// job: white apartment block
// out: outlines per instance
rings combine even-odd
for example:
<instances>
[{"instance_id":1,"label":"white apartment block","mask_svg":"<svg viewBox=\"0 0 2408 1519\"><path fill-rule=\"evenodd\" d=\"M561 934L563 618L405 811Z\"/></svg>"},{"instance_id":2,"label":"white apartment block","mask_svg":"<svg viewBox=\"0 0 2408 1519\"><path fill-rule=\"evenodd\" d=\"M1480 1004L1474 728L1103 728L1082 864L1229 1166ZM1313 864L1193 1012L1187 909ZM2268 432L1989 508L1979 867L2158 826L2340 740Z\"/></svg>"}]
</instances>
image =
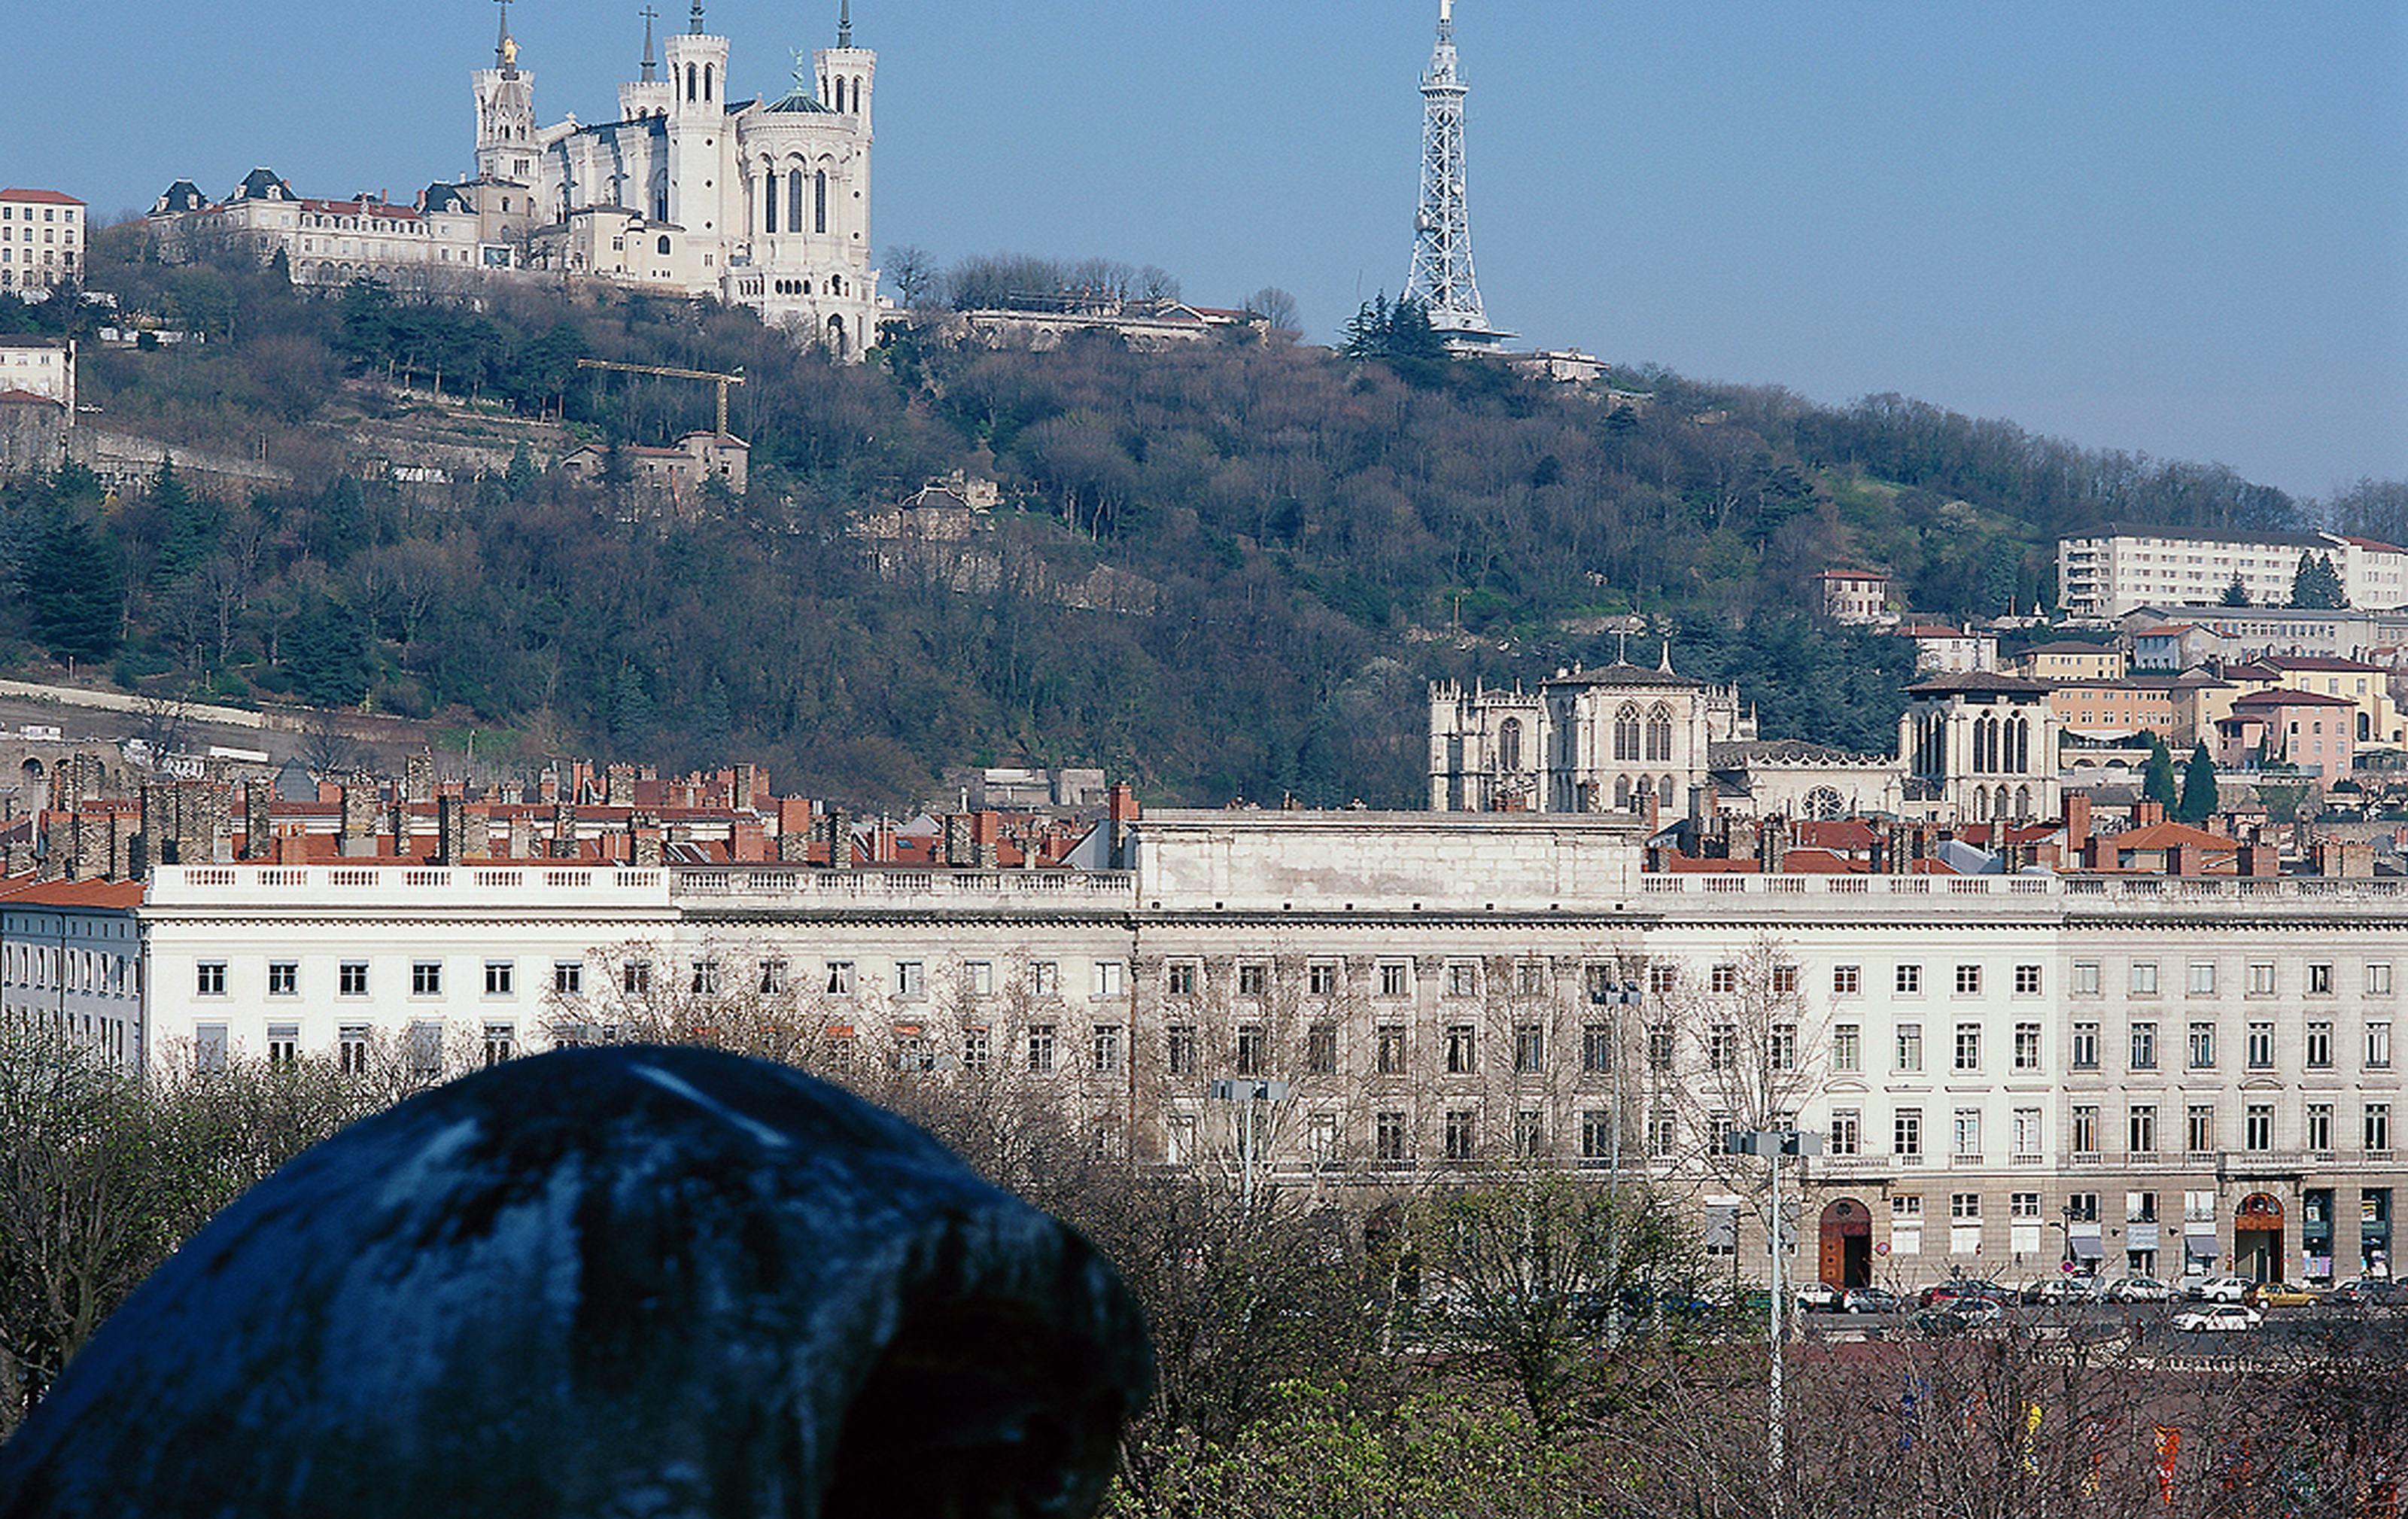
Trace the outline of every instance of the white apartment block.
<instances>
[{"instance_id":1,"label":"white apartment block","mask_svg":"<svg viewBox=\"0 0 2408 1519\"><path fill-rule=\"evenodd\" d=\"M76 401L76 354L72 340L0 336L0 393L18 392L58 402L72 417Z\"/></svg>"},{"instance_id":2,"label":"white apartment block","mask_svg":"<svg viewBox=\"0 0 2408 1519\"><path fill-rule=\"evenodd\" d=\"M2058 549L2059 607L2071 617L2109 620L2142 607L2216 607L2237 576L2255 608L2287 607L2295 577L2304 554L2331 558L2352 608L2385 612L2408 606L2408 550L2373 541L2328 533L2269 534L2244 539L2158 527L2125 529L2112 527L2105 534L2060 539Z\"/></svg>"},{"instance_id":3,"label":"white apartment block","mask_svg":"<svg viewBox=\"0 0 2408 1519\"><path fill-rule=\"evenodd\" d=\"M84 202L57 191L10 187L0 191L0 293L46 292L64 282L81 280L87 215Z\"/></svg>"},{"instance_id":4,"label":"white apartment block","mask_svg":"<svg viewBox=\"0 0 2408 1519\"><path fill-rule=\"evenodd\" d=\"M1796 1271L1909 1285L1958 1271L2027 1280L2080 1260L2110 1274L2211 1269L2288 1279L2391 1272L2393 1208L2408 1182L2396 1136L2408 1098L2396 1054L2408 887L2378 880L1646 874L1631 819L1520 815L1164 812L1138 824L1133 871L548 864L163 866L147 888L50 882L6 897L0 1004L138 1063L186 1065L403 1048L434 1070L609 1034L635 995L696 1009L767 998L841 1058L949 1080L978 1077L1036 1086L1144 1164L1230 1165L1235 1110L1211 1083L1255 1077L1289 1084L1260 1115L1265 1166L1284 1184L1329 1192L1441 1182L1483 1162L1521 1155L1653 1179L1745 1264L1763 1260L1751 1177L1713 1152L1721 1126L1786 1121L1828 1136L1829 1153L1803 1164Z\"/></svg>"}]
</instances>

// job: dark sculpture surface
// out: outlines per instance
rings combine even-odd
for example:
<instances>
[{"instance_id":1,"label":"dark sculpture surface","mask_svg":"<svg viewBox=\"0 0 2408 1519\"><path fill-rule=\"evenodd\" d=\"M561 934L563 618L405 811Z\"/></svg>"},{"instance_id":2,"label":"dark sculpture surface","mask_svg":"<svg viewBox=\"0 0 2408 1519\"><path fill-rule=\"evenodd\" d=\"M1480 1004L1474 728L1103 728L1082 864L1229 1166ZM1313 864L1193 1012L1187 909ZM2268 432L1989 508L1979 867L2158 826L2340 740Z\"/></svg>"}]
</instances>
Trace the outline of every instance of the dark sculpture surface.
<instances>
[{"instance_id":1,"label":"dark sculpture surface","mask_svg":"<svg viewBox=\"0 0 2408 1519\"><path fill-rule=\"evenodd\" d=\"M0 1457L0 1516L342 1516L346 1519L702 1519L706 1516L1087 1515L1111 1472L1120 1425L1147 1394L1152 1366L1140 1313L1111 1269L1076 1233L978 1179L925 1133L835 1088L779 1066L687 1049L570 1050L501 1065L390 1109L310 1150L229 1208L148 1281L89 1343Z\"/></svg>"}]
</instances>

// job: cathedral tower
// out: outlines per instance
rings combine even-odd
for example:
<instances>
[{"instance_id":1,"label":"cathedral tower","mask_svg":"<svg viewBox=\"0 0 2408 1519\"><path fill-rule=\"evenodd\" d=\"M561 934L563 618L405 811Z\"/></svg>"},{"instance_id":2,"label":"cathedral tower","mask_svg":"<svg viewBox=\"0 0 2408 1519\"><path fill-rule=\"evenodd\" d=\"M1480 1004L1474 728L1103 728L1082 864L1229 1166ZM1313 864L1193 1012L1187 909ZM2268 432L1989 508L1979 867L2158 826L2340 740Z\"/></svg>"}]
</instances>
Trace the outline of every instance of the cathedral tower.
<instances>
[{"instance_id":1,"label":"cathedral tower","mask_svg":"<svg viewBox=\"0 0 2408 1519\"><path fill-rule=\"evenodd\" d=\"M819 51L815 59L822 101L839 115L857 119L864 146L869 141L877 55L873 51L853 47L849 0L842 0L836 48Z\"/></svg>"},{"instance_id":2,"label":"cathedral tower","mask_svg":"<svg viewBox=\"0 0 2408 1519\"><path fill-rule=\"evenodd\" d=\"M667 116L672 103L672 90L668 81L660 79L652 24L659 14L649 6L641 12L646 23L639 80L621 84L619 92L623 122L635 122Z\"/></svg>"},{"instance_id":3,"label":"cathedral tower","mask_svg":"<svg viewBox=\"0 0 2408 1519\"><path fill-rule=\"evenodd\" d=\"M501 14L494 68L476 70L471 79L477 116L476 166L479 179L531 185L538 171L538 146L534 113L534 75L518 67L518 47L509 28L509 0L499 0Z\"/></svg>"},{"instance_id":4,"label":"cathedral tower","mask_svg":"<svg viewBox=\"0 0 2408 1519\"><path fill-rule=\"evenodd\" d=\"M683 229L692 238L707 239L722 237L720 209L726 163L733 159L725 96L729 39L704 33L702 0L693 0L688 33L668 38L665 51L671 98L667 117L667 181L665 211L666 221Z\"/></svg>"}]
</instances>

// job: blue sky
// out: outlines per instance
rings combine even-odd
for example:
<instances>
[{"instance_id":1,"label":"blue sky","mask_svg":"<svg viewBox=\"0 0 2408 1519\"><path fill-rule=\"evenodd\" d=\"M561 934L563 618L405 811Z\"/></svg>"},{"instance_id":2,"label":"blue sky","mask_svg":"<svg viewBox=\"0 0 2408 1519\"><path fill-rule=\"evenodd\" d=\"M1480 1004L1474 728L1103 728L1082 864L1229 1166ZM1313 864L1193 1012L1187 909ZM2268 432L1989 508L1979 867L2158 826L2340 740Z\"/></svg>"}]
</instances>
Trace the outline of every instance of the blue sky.
<instances>
[{"instance_id":1,"label":"blue sky","mask_svg":"<svg viewBox=\"0 0 2408 1519\"><path fill-rule=\"evenodd\" d=\"M2408 5L2384 0L2286 7L2212 0L2001 0L1986 5L1872 0L1637 6L1618 0L1461 0L1478 264L1492 317L1536 341L1838 401L1891 389L2091 444L2228 463L2254 478L2319 497L2362 475L2408 479ZM1234 302L1265 283L1294 291L1316 337L1326 337L1363 297L1400 284L1410 251L1419 97L1436 0L1179 3L856 1L858 40L881 51L876 238L953 254L1009 250L1156 262L1181 275L1192 299ZM137 207L181 175L220 195L260 162L311 195L415 188L469 165L468 69L490 60L494 7L473 0L392 7L87 0L0 93L0 179L75 192L105 214ZM544 118L607 116L640 50L639 0L523 0L513 16ZM830 41L837 1L711 0L710 28L732 36L738 91L782 89L791 50Z\"/></svg>"}]
</instances>

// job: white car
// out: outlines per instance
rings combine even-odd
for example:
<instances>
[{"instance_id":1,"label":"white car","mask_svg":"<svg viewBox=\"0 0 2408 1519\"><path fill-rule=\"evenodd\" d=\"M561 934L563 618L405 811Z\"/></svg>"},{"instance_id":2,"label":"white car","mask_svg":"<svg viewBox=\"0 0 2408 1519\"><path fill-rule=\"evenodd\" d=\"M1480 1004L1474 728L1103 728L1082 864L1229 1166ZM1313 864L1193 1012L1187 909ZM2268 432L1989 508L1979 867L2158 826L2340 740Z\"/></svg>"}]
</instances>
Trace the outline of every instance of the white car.
<instances>
[{"instance_id":1,"label":"white car","mask_svg":"<svg viewBox=\"0 0 2408 1519\"><path fill-rule=\"evenodd\" d=\"M2118 1280L2107 1289L2106 1296L2108 1301L2124 1303L2164 1302L2171 1300L2172 1290L2162 1282L2149 1277L2134 1276Z\"/></svg>"},{"instance_id":2,"label":"white car","mask_svg":"<svg viewBox=\"0 0 2408 1519\"><path fill-rule=\"evenodd\" d=\"M2252 1284L2236 1277L2228 1276L2201 1280L2188 1287L2187 1295L2191 1300L2212 1303L2242 1303Z\"/></svg>"},{"instance_id":3,"label":"white car","mask_svg":"<svg viewBox=\"0 0 2408 1519\"><path fill-rule=\"evenodd\" d=\"M2173 1316L2172 1328L2185 1332L2243 1332L2258 1329L2263 1322L2263 1315L2258 1311L2237 1303L2218 1303L2203 1309L2186 1309Z\"/></svg>"},{"instance_id":4,"label":"white car","mask_svg":"<svg viewBox=\"0 0 2408 1519\"><path fill-rule=\"evenodd\" d=\"M1817 1282L1799 1289L1796 1299L1798 1309L1802 1312L1838 1312L1842 1310L1842 1289L1829 1282Z\"/></svg>"}]
</instances>

